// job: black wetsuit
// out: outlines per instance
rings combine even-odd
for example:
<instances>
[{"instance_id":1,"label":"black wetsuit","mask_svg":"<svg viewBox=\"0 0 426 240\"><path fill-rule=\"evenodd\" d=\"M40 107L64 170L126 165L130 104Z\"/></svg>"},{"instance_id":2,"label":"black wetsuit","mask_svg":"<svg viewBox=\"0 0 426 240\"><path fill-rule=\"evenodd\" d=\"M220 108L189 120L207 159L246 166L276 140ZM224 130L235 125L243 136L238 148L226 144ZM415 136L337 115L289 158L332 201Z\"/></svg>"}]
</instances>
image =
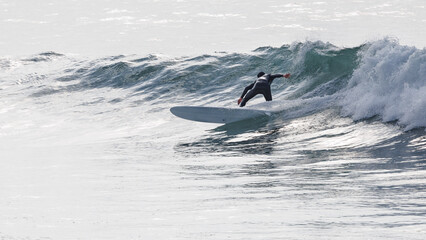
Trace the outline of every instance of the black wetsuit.
<instances>
[{"instance_id":1,"label":"black wetsuit","mask_svg":"<svg viewBox=\"0 0 426 240\"><path fill-rule=\"evenodd\" d=\"M283 75L281 74L275 74L273 75L269 74L265 74L257 79L256 81L245 88L241 96L242 100L240 104L240 107L244 107L247 102L252 98L258 94L262 94L264 97L266 101L272 101L272 96L270 86L274 79L279 77L283 77Z\"/></svg>"}]
</instances>

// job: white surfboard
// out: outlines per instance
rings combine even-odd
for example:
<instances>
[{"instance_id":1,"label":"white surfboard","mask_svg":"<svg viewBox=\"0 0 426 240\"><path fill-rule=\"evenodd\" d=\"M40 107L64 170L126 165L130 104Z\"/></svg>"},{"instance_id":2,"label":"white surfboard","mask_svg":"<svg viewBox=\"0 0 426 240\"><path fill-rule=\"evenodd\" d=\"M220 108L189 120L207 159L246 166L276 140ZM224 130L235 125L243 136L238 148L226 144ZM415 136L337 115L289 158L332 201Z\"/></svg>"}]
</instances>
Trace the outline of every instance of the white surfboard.
<instances>
[{"instance_id":1,"label":"white surfboard","mask_svg":"<svg viewBox=\"0 0 426 240\"><path fill-rule=\"evenodd\" d=\"M218 123L230 123L240 121L246 119L254 118L264 116L270 116L271 112L266 111L243 108L232 108L214 107L192 106L177 106L170 109L170 110L174 115L184 119L195 121L203 122Z\"/></svg>"}]
</instances>

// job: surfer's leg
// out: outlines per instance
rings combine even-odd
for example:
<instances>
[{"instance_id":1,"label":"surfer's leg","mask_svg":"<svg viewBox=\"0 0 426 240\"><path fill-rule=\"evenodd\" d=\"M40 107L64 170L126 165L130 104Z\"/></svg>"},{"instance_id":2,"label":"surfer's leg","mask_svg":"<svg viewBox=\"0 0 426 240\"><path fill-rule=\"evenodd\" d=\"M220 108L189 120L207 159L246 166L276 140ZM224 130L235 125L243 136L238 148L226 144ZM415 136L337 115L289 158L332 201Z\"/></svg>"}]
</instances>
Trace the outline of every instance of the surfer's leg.
<instances>
[{"instance_id":1,"label":"surfer's leg","mask_svg":"<svg viewBox=\"0 0 426 240\"><path fill-rule=\"evenodd\" d=\"M272 97L271 90L269 85L265 86L261 89L261 93L264 97L266 101L272 101Z\"/></svg>"},{"instance_id":2,"label":"surfer's leg","mask_svg":"<svg viewBox=\"0 0 426 240\"><path fill-rule=\"evenodd\" d=\"M240 102L240 107L244 107L247 102L252 98L259 93L256 89L252 89L247 92L247 93L244 97L241 103Z\"/></svg>"},{"instance_id":3,"label":"surfer's leg","mask_svg":"<svg viewBox=\"0 0 426 240\"><path fill-rule=\"evenodd\" d=\"M269 89L267 90L263 93L263 94L266 101L272 101L272 97L271 90Z\"/></svg>"},{"instance_id":4,"label":"surfer's leg","mask_svg":"<svg viewBox=\"0 0 426 240\"><path fill-rule=\"evenodd\" d=\"M266 101L272 101L271 86L268 85L270 84L264 84L266 85L262 87L262 94Z\"/></svg>"}]
</instances>

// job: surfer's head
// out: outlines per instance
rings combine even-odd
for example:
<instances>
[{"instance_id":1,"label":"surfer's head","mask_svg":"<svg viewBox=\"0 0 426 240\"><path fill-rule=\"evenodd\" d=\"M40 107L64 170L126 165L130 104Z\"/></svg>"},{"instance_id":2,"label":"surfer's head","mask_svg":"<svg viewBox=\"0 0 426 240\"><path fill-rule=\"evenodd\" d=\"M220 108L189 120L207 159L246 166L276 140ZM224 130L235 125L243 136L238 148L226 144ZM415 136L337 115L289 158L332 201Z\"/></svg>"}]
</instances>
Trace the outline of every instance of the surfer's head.
<instances>
[{"instance_id":1,"label":"surfer's head","mask_svg":"<svg viewBox=\"0 0 426 240\"><path fill-rule=\"evenodd\" d=\"M266 74L263 72L259 72L257 75L258 78Z\"/></svg>"}]
</instances>

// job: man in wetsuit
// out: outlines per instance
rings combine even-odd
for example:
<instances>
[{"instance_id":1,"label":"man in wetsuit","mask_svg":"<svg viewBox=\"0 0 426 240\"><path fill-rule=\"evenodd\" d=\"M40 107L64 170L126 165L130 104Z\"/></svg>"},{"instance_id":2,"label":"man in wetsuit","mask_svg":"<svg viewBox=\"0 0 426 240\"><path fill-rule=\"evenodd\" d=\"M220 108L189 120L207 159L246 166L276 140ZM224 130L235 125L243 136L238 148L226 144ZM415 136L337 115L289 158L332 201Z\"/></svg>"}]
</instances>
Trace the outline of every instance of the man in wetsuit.
<instances>
[{"instance_id":1,"label":"man in wetsuit","mask_svg":"<svg viewBox=\"0 0 426 240\"><path fill-rule=\"evenodd\" d=\"M256 81L245 88L240 98L238 99L238 103L240 107L244 107L247 102L252 98L258 94L262 94L264 97L266 101L272 101L272 98L270 86L274 79L279 77L283 77L288 78L291 76L289 73L282 75L284 74L276 74L272 75L270 74L266 74L263 72L259 72L257 76L258 78Z\"/></svg>"}]
</instances>

